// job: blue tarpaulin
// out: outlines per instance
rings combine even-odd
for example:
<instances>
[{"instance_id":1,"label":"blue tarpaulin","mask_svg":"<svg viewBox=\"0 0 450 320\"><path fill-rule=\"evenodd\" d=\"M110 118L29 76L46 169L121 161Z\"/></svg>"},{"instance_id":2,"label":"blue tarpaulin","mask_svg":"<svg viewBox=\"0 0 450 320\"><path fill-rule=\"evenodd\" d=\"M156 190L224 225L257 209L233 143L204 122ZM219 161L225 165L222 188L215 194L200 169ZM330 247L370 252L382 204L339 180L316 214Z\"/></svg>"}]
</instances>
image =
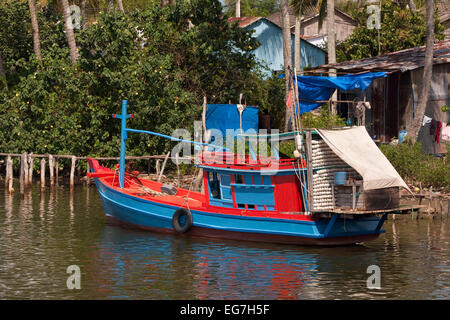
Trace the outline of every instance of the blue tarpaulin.
<instances>
[{"instance_id":1,"label":"blue tarpaulin","mask_svg":"<svg viewBox=\"0 0 450 320\"><path fill-rule=\"evenodd\" d=\"M234 129L236 134L240 128L240 118L238 109L236 104L208 104L206 112L206 130L215 129L221 131L224 139L226 138L226 129ZM258 114L259 110L258 107L250 106L246 106L246 107L242 114L242 129L244 132L249 129L258 130Z\"/></svg>"},{"instance_id":2,"label":"blue tarpaulin","mask_svg":"<svg viewBox=\"0 0 450 320\"><path fill-rule=\"evenodd\" d=\"M325 101L329 100L331 96L336 89L346 91L355 89L366 90L375 78L387 77L386 72L378 72L376 73L370 73L356 74L334 77L310 76L297 76L299 96L300 114L308 112L315 109L324 103L322 102L314 102L317 101ZM292 80L296 83L295 76Z\"/></svg>"}]
</instances>

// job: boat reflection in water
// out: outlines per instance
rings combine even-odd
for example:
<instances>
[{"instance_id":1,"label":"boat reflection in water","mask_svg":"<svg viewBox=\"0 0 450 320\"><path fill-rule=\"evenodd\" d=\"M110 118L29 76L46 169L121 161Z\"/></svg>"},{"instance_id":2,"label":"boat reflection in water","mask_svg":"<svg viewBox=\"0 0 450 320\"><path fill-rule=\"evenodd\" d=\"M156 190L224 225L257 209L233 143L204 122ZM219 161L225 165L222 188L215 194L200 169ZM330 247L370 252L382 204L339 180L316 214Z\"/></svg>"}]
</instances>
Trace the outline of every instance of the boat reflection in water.
<instances>
[{"instance_id":1,"label":"boat reflection in water","mask_svg":"<svg viewBox=\"0 0 450 320\"><path fill-rule=\"evenodd\" d=\"M356 281L361 284L361 290L366 291L365 284L367 262L376 260L376 256L368 248L358 245L339 248L308 248L289 245L275 245L271 244L177 237L172 235L156 234L107 226L104 230L100 244L97 248L92 248L88 270L90 287L93 291L87 294L96 298L112 298L191 299L317 299L329 297L330 293L324 291L324 287L330 286L330 281L354 283ZM359 273L344 270L348 264L361 265ZM347 290L338 286L336 290Z\"/></svg>"}]
</instances>

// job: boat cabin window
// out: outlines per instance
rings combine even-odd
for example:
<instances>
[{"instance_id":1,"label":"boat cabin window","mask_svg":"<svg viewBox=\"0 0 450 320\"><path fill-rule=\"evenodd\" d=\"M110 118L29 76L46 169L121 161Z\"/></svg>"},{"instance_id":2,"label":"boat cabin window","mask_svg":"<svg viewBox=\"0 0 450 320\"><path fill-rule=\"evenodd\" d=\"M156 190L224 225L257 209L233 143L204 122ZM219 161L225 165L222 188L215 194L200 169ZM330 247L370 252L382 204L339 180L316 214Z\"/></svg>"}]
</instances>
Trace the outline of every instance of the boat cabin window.
<instances>
[{"instance_id":1,"label":"boat cabin window","mask_svg":"<svg viewBox=\"0 0 450 320\"><path fill-rule=\"evenodd\" d=\"M274 187L271 182L271 177L267 175L261 175L258 173L231 174L212 172L207 172L207 177L209 189L209 199L211 205L248 210L263 210L271 211L275 210Z\"/></svg>"}]
</instances>

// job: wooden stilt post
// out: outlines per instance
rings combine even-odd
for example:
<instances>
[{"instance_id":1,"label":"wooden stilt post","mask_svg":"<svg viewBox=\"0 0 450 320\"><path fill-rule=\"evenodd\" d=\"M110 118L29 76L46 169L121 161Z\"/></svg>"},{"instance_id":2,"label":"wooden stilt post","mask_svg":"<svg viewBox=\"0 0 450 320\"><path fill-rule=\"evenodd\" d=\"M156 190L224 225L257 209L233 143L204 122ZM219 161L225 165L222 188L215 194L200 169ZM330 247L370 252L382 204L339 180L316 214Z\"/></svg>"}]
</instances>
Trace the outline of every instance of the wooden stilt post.
<instances>
[{"instance_id":1,"label":"wooden stilt post","mask_svg":"<svg viewBox=\"0 0 450 320\"><path fill-rule=\"evenodd\" d=\"M89 162L87 162L86 167L86 173L89 173L90 171L90 167ZM87 175L86 178L87 176L86 183L88 187L90 183L90 179Z\"/></svg>"},{"instance_id":2,"label":"wooden stilt post","mask_svg":"<svg viewBox=\"0 0 450 320\"><path fill-rule=\"evenodd\" d=\"M29 169L28 155L29 154L25 153L23 155L23 164L24 162L23 169L24 183L24 187L28 187L29 183L29 177L28 173Z\"/></svg>"},{"instance_id":3,"label":"wooden stilt post","mask_svg":"<svg viewBox=\"0 0 450 320\"><path fill-rule=\"evenodd\" d=\"M19 179L20 189L20 193L23 194L24 192L24 167L26 160L26 153L23 153L20 158L20 174Z\"/></svg>"},{"instance_id":4,"label":"wooden stilt post","mask_svg":"<svg viewBox=\"0 0 450 320\"><path fill-rule=\"evenodd\" d=\"M177 152L175 156L177 171L177 187L181 186L180 185L180 177L179 160L179 152Z\"/></svg>"},{"instance_id":5,"label":"wooden stilt post","mask_svg":"<svg viewBox=\"0 0 450 320\"><path fill-rule=\"evenodd\" d=\"M160 173L161 168L160 167L160 161L158 158L156 161L156 169L155 167L156 171L156 174L159 175Z\"/></svg>"},{"instance_id":6,"label":"wooden stilt post","mask_svg":"<svg viewBox=\"0 0 450 320\"><path fill-rule=\"evenodd\" d=\"M50 155L48 156L49 164L49 170L50 184L51 188L54 184L54 159L52 155Z\"/></svg>"},{"instance_id":7,"label":"wooden stilt post","mask_svg":"<svg viewBox=\"0 0 450 320\"><path fill-rule=\"evenodd\" d=\"M33 155L31 152L28 156L28 173L27 171L28 177L28 181L29 185L32 185L33 178L34 160Z\"/></svg>"},{"instance_id":8,"label":"wooden stilt post","mask_svg":"<svg viewBox=\"0 0 450 320\"><path fill-rule=\"evenodd\" d=\"M7 156L6 173L6 178L5 180L7 184L6 186L8 189L9 193L15 192L14 191L13 186L13 163L12 159L10 155Z\"/></svg>"},{"instance_id":9,"label":"wooden stilt post","mask_svg":"<svg viewBox=\"0 0 450 320\"><path fill-rule=\"evenodd\" d=\"M72 156L71 161L70 179L70 187L73 187L74 183L74 178L76 162L76 157L74 156Z\"/></svg>"},{"instance_id":10,"label":"wooden stilt post","mask_svg":"<svg viewBox=\"0 0 450 320\"><path fill-rule=\"evenodd\" d=\"M59 186L59 172L58 161L58 157L55 157L55 182L56 186Z\"/></svg>"},{"instance_id":11,"label":"wooden stilt post","mask_svg":"<svg viewBox=\"0 0 450 320\"><path fill-rule=\"evenodd\" d=\"M45 172L46 162L45 158L42 158L40 162L40 174L41 180L40 178L41 184L41 189L45 188Z\"/></svg>"}]
</instances>

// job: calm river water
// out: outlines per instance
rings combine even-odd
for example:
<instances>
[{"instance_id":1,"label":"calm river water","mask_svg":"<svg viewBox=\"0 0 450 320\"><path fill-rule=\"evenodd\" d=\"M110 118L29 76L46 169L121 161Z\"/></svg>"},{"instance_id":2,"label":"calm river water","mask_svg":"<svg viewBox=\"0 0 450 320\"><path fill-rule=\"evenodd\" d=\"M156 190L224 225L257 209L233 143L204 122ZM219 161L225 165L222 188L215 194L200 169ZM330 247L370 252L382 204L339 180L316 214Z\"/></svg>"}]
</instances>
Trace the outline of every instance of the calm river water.
<instances>
[{"instance_id":1,"label":"calm river water","mask_svg":"<svg viewBox=\"0 0 450 320\"><path fill-rule=\"evenodd\" d=\"M268 299L450 299L450 223L449 218L389 220L384 227L386 233L377 240L366 244L345 247L323 248L184 238L125 229L107 224L101 202L95 187L78 186L71 195L68 187L57 187L52 193L48 189L42 193L37 185L22 197L18 192L11 197L0 184L0 299ZM71 265L78 265L81 271L81 290L69 290L66 283L69 276L66 269ZM368 277L367 268L371 265L378 265L381 270L381 289L367 289L366 282Z\"/></svg>"}]
</instances>

